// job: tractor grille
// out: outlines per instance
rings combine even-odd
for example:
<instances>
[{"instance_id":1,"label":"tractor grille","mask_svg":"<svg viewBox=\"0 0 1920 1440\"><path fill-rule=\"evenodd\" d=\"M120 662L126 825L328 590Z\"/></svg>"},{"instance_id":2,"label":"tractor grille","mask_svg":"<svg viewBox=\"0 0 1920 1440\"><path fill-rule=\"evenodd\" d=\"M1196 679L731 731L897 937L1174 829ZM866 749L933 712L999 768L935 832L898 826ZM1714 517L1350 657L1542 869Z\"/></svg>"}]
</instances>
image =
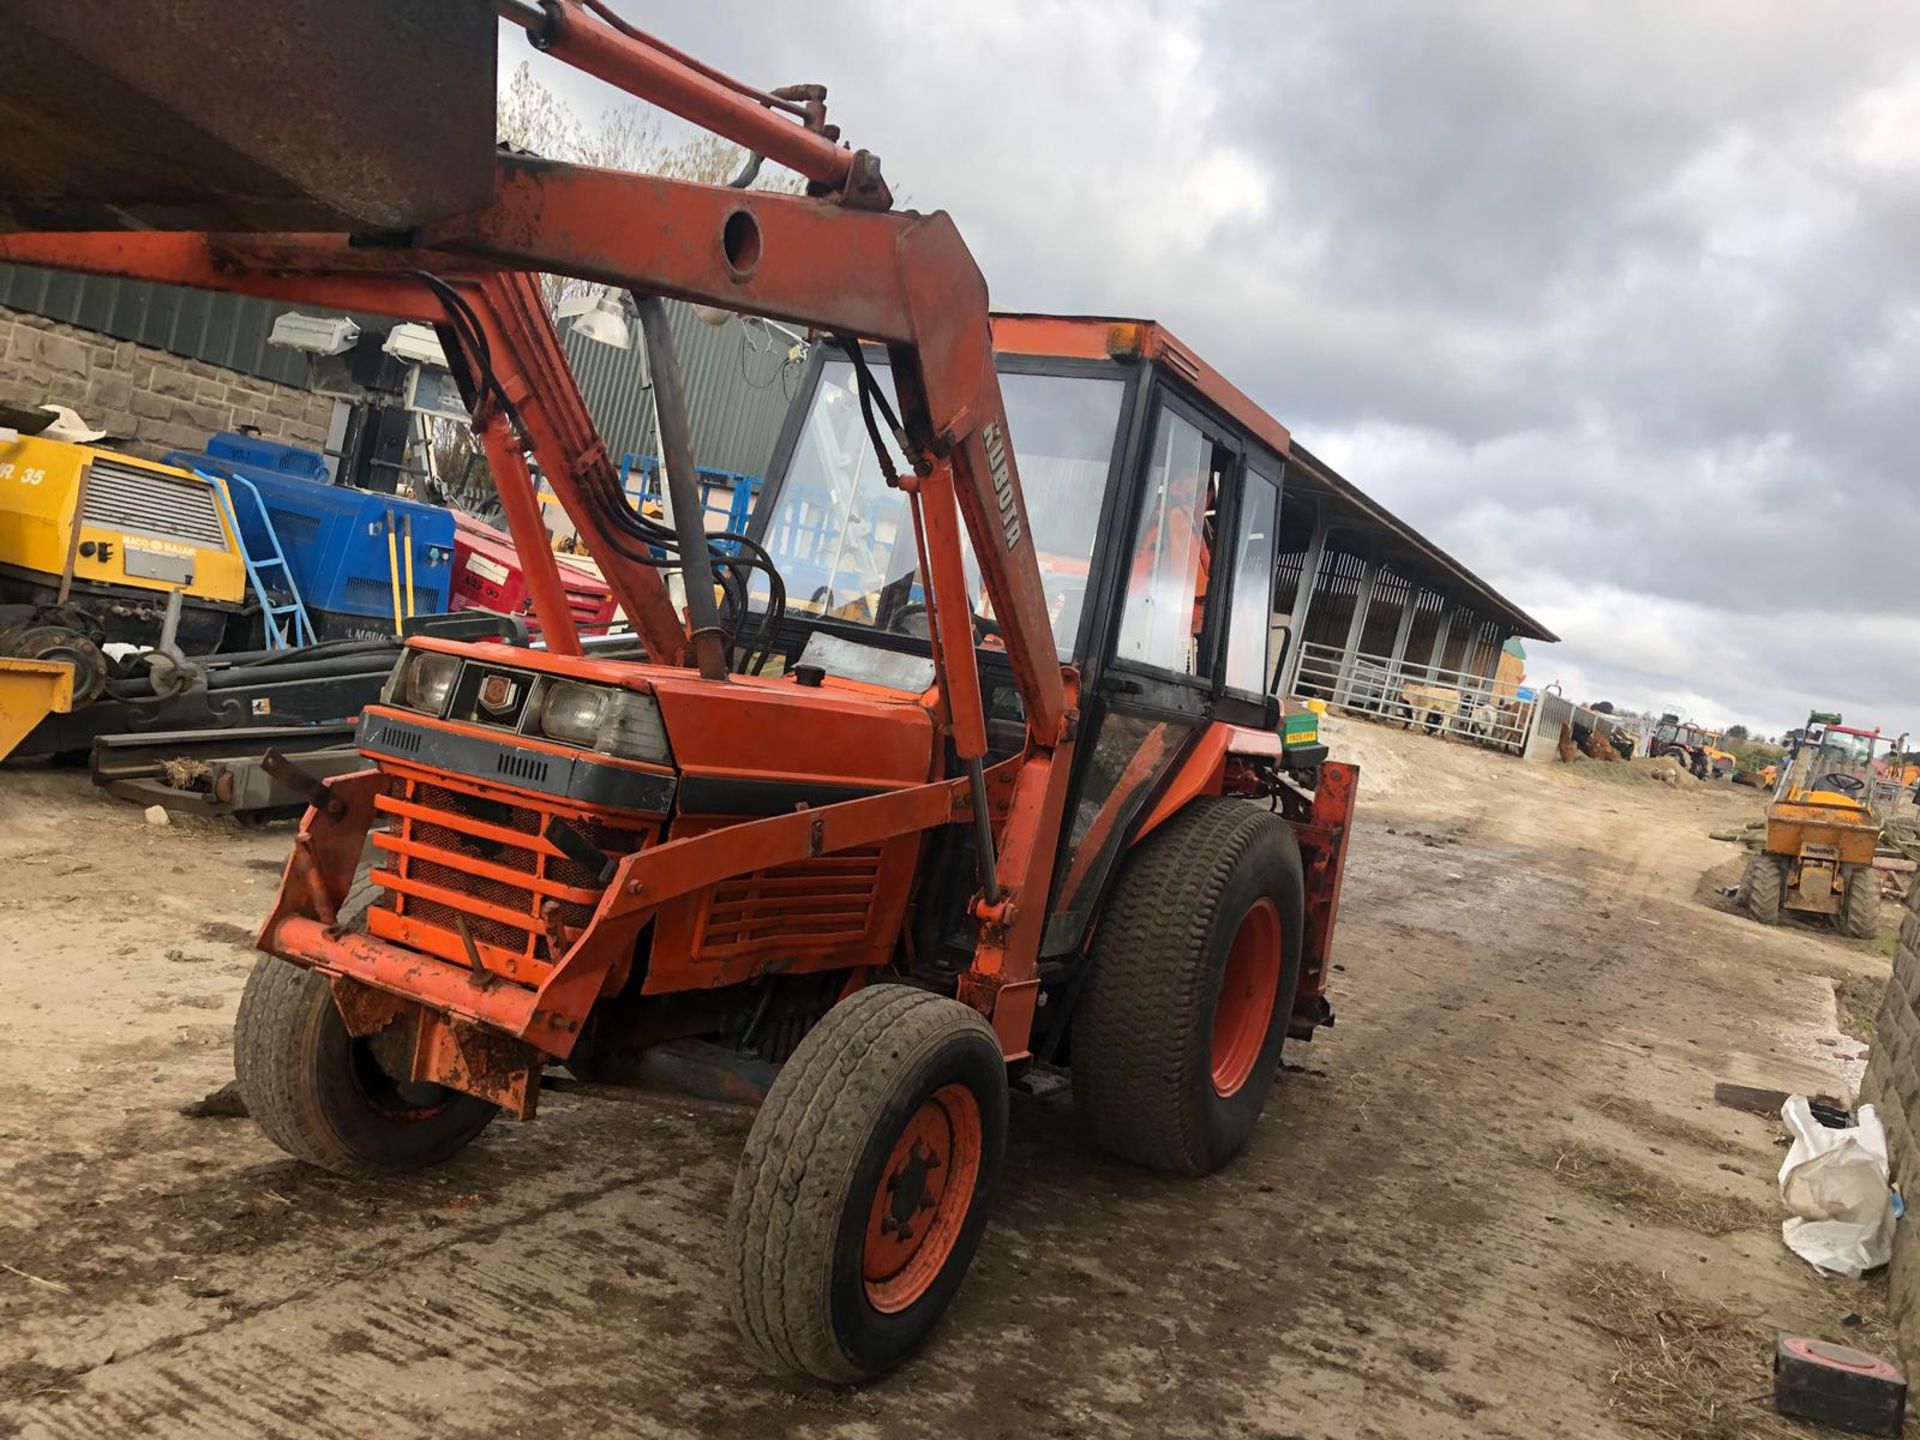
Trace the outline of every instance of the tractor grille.
<instances>
[{"instance_id":1,"label":"tractor grille","mask_svg":"<svg viewBox=\"0 0 1920 1440\"><path fill-rule=\"evenodd\" d=\"M107 529L116 529L222 551L229 547L220 517L218 502L211 485L197 477L167 474L95 457L88 474L84 504L84 523Z\"/></svg>"},{"instance_id":2,"label":"tractor grille","mask_svg":"<svg viewBox=\"0 0 1920 1440\"><path fill-rule=\"evenodd\" d=\"M607 855L616 857L642 847L656 832L654 820L588 816L539 805L502 802L442 784L408 778L395 794L379 797L378 805L390 816L389 830L375 842L388 853L373 878L386 889L377 906L410 923L414 943L458 964L467 962L459 925L463 920L476 945L541 965L550 962L543 906L555 902L561 925L577 931L589 922L602 891L597 875L573 859L548 852L548 827L561 818ZM418 927L429 927L435 934L419 935Z\"/></svg>"},{"instance_id":3,"label":"tractor grille","mask_svg":"<svg viewBox=\"0 0 1920 1440\"><path fill-rule=\"evenodd\" d=\"M879 845L820 856L788 865L754 872L716 885L701 922L696 954L714 959L739 950L771 944L816 945L863 940L869 926L882 852Z\"/></svg>"}]
</instances>

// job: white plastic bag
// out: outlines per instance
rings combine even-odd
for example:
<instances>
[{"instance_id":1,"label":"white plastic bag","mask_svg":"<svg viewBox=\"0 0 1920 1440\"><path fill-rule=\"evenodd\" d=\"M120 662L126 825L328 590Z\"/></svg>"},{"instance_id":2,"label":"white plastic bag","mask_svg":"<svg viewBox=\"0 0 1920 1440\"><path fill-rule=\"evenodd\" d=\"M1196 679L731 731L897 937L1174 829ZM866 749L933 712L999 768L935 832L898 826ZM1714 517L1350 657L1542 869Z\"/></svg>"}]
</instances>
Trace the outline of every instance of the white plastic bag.
<instances>
[{"instance_id":1,"label":"white plastic bag","mask_svg":"<svg viewBox=\"0 0 1920 1440\"><path fill-rule=\"evenodd\" d=\"M1777 1177L1782 1198L1794 1215L1782 1224L1783 1241L1821 1272L1852 1278L1891 1259L1895 1221L1889 1185L1887 1138L1873 1106L1863 1105L1852 1128L1826 1128L1813 1117L1807 1098L1795 1095L1784 1104L1781 1117L1794 1138Z\"/></svg>"}]
</instances>

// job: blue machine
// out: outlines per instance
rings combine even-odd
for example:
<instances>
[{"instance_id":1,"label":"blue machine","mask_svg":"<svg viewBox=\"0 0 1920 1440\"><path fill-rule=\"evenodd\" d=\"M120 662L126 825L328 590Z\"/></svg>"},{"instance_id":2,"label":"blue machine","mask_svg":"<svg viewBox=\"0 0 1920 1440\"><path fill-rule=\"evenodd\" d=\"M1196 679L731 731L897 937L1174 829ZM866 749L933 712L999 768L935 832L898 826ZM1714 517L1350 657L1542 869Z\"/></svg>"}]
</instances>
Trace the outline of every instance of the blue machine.
<instances>
[{"instance_id":1,"label":"blue machine","mask_svg":"<svg viewBox=\"0 0 1920 1440\"><path fill-rule=\"evenodd\" d=\"M701 466L696 468L701 504L706 515L723 518L722 531L737 534L745 534L753 505L763 484L762 477ZM621 459L620 480L629 500L637 506L646 500L659 500L661 488L659 460L656 456L627 453Z\"/></svg>"},{"instance_id":2,"label":"blue machine","mask_svg":"<svg viewBox=\"0 0 1920 1440\"><path fill-rule=\"evenodd\" d=\"M164 463L244 479L259 492L260 506L237 494L233 500L243 542L252 557L271 557L282 552L294 594L280 595L282 570L264 564L260 576L278 607L301 601L319 640L394 634L398 618L448 612L454 552L454 520L450 511L414 500L332 484L321 454L251 436L223 432L212 437L204 453L173 452ZM410 557L411 595L406 592Z\"/></svg>"}]
</instances>

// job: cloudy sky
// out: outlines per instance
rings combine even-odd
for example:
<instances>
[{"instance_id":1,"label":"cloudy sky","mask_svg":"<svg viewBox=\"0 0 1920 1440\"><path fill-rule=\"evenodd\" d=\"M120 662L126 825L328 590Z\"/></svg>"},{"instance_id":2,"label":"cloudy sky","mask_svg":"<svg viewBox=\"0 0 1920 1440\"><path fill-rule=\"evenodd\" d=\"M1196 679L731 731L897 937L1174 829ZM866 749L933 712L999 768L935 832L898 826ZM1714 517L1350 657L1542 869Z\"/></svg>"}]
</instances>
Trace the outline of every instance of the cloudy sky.
<instances>
[{"instance_id":1,"label":"cloudy sky","mask_svg":"<svg viewBox=\"0 0 1920 1440\"><path fill-rule=\"evenodd\" d=\"M1617 0L1602 3L1062 0L816 0L802 7L726 0L658 0L627 14L709 62L760 85L821 81L848 139L880 154L896 190L956 217L1003 308L1144 314L1165 321L1351 479L1431 536L1564 638L1533 653L1532 679L1563 681L1569 693L1779 731L1817 706L1920 733L1920 623L1913 601L1920 515L1912 423L1920 374L1920 5ZM536 73L587 114L620 102L616 93L542 62ZM503 69L531 52L503 32Z\"/></svg>"}]
</instances>

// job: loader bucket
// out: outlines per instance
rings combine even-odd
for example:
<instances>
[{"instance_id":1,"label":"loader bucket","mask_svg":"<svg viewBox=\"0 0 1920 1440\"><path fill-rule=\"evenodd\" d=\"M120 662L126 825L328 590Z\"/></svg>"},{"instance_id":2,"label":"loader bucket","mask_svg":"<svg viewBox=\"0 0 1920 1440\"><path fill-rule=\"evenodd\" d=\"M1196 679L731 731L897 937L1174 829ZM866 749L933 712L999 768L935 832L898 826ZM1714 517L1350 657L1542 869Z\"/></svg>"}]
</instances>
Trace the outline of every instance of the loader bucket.
<instances>
[{"instance_id":1,"label":"loader bucket","mask_svg":"<svg viewBox=\"0 0 1920 1440\"><path fill-rule=\"evenodd\" d=\"M9 0L0 27L6 77L0 100L0 230L398 231L492 199L496 18L485 0L120 0Z\"/></svg>"},{"instance_id":2,"label":"loader bucket","mask_svg":"<svg viewBox=\"0 0 1920 1440\"><path fill-rule=\"evenodd\" d=\"M66 713L71 709L73 670L67 662L22 659L0 656L0 760L4 760L44 718L53 713Z\"/></svg>"}]
</instances>

